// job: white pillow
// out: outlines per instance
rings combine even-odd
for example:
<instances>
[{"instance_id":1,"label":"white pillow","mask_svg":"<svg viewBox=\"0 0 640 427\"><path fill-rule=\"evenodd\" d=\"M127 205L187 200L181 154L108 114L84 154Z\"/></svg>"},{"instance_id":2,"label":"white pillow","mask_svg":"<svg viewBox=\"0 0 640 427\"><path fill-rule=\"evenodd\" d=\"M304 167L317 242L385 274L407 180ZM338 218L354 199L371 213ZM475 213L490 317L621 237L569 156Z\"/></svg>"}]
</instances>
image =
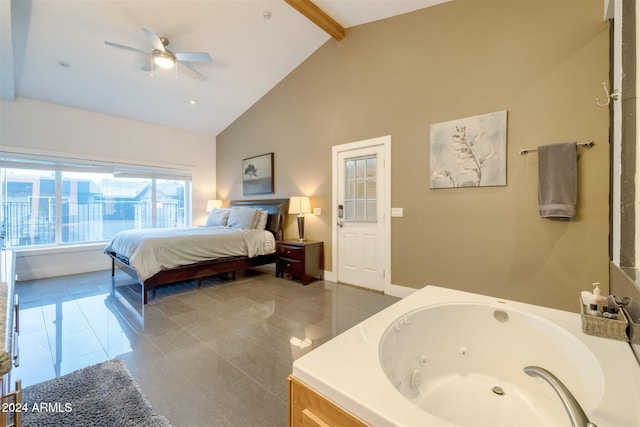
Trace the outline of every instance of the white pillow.
<instances>
[{"instance_id":1,"label":"white pillow","mask_svg":"<svg viewBox=\"0 0 640 427\"><path fill-rule=\"evenodd\" d=\"M230 209L214 208L210 213L206 221L206 226L227 226L228 220L230 213Z\"/></svg>"},{"instance_id":2,"label":"white pillow","mask_svg":"<svg viewBox=\"0 0 640 427\"><path fill-rule=\"evenodd\" d=\"M252 229L255 224L255 218L258 211L257 209L241 207L232 207L230 213L227 224L228 227L239 229Z\"/></svg>"},{"instance_id":3,"label":"white pillow","mask_svg":"<svg viewBox=\"0 0 640 427\"><path fill-rule=\"evenodd\" d=\"M254 227L254 229L260 230L264 230L266 227L267 222L268 218L268 211L264 210L259 210L257 215L256 216L256 223Z\"/></svg>"}]
</instances>

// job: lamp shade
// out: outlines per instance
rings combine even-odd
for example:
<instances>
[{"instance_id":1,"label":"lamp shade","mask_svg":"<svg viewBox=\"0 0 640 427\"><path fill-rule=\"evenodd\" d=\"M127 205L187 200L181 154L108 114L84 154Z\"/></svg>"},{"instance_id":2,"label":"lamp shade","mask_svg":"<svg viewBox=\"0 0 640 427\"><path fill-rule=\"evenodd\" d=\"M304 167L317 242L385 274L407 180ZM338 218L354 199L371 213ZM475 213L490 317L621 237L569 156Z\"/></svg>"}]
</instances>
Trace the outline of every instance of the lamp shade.
<instances>
[{"instance_id":1,"label":"lamp shade","mask_svg":"<svg viewBox=\"0 0 640 427\"><path fill-rule=\"evenodd\" d=\"M165 69L171 69L175 64L175 56L170 52L154 51L153 56L154 63L158 66Z\"/></svg>"},{"instance_id":2,"label":"lamp shade","mask_svg":"<svg viewBox=\"0 0 640 427\"><path fill-rule=\"evenodd\" d=\"M208 200L207 203L206 211L209 212L210 212L215 208L221 208L222 206L222 200L215 199L217 200Z\"/></svg>"},{"instance_id":3,"label":"lamp shade","mask_svg":"<svg viewBox=\"0 0 640 427\"><path fill-rule=\"evenodd\" d=\"M309 197L305 196L292 196L289 201L289 214L294 214L301 215L311 213L310 201Z\"/></svg>"}]
</instances>

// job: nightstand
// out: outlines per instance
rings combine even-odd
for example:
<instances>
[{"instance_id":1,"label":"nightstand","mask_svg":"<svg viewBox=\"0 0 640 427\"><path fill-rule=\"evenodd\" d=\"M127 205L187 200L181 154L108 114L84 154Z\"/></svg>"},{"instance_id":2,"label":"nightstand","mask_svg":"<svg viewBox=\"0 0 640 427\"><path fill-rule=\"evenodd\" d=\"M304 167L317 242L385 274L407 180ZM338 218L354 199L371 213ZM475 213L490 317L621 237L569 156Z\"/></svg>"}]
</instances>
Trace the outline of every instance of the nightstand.
<instances>
[{"instance_id":1,"label":"nightstand","mask_svg":"<svg viewBox=\"0 0 640 427\"><path fill-rule=\"evenodd\" d=\"M280 277L286 273L294 277L301 278L303 286L309 284L312 277L318 277L322 278L323 272L323 242L307 240L301 242L296 239L276 241L276 277Z\"/></svg>"}]
</instances>

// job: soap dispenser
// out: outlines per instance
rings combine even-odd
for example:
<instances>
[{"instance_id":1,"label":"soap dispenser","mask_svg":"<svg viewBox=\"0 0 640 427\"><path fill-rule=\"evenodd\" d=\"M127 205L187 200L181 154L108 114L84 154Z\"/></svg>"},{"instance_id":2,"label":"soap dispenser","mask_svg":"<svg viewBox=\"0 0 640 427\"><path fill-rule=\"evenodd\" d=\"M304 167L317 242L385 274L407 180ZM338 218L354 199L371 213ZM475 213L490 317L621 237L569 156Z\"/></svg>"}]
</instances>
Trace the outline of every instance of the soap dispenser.
<instances>
[{"instance_id":1,"label":"soap dispenser","mask_svg":"<svg viewBox=\"0 0 640 427\"><path fill-rule=\"evenodd\" d=\"M597 283L593 283L594 289L592 293L592 297L590 301L590 306L588 307L592 310L597 310L598 313L602 313L604 310L604 308L608 306L608 300L606 296L602 295L602 291L599 287L600 283L596 282Z\"/></svg>"}]
</instances>

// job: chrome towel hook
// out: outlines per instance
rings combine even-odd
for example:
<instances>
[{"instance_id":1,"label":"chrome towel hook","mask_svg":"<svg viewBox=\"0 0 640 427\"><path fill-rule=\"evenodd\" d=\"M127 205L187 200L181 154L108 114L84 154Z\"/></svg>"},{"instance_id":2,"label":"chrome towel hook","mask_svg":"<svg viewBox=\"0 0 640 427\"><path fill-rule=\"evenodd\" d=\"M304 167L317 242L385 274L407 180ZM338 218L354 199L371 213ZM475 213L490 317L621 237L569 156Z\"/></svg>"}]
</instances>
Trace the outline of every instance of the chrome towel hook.
<instances>
[{"instance_id":1,"label":"chrome towel hook","mask_svg":"<svg viewBox=\"0 0 640 427\"><path fill-rule=\"evenodd\" d=\"M607 88L606 82L603 82L602 85L605 92L607 98L606 103L601 103L598 97L595 101L598 106L603 107L607 106L610 104L611 100L617 100L619 96L619 92L617 88L612 92L610 94Z\"/></svg>"}]
</instances>

